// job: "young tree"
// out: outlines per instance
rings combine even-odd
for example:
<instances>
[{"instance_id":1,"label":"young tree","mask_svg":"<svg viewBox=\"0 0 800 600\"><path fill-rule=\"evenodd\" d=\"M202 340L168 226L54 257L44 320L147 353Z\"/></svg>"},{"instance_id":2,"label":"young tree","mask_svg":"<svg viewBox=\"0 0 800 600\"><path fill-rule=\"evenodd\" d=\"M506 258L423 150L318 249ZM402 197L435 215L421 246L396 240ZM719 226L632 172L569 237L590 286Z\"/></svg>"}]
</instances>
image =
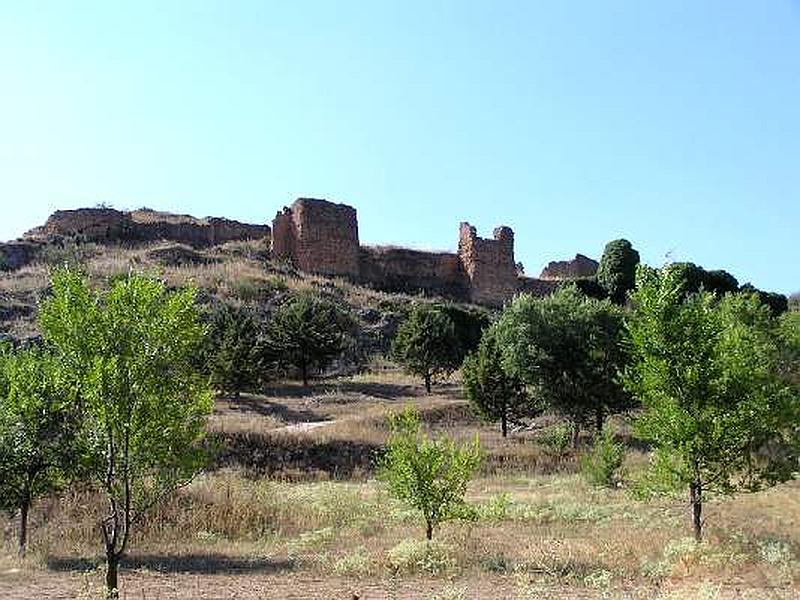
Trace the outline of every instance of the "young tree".
<instances>
[{"instance_id":1,"label":"young tree","mask_svg":"<svg viewBox=\"0 0 800 600\"><path fill-rule=\"evenodd\" d=\"M599 430L606 416L629 408L631 398L617 381L618 372L624 368L627 358L621 346L623 317L622 309L607 300L599 301L585 297L574 287L568 286L545 298L535 298L528 295L519 296L506 308L496 324L499 344L503 353L503 365L506 372L525 382L533 396L570 421L573 427L573 446L577 446L580 429L592 420Z\"/></svg>"},{"instance_id":2,"label":"young tree","mask_svg":"<svg viewBox=\"0 0 800 600\"><path fill-rule=\"evenodd\" d=\"M161 282L134 274L117 279L106 293L91 291L81 276L67 269L54 273L52 284L53 294L41 307L40 326L46 340L54 347L78 379L79 400L85 413L82 437L85 444L88 474L100 484L109 505L100 525L107 562L106 584L110 596L118 597L118 565L126 552L133 527L143 519L148 510L177 488L189 482L201 466L204 458L199 445L211 407L211 395L203 378L191 363L205 332L195 304L195 290L189 289L169 293Z\"/></svg>"},{"instance_id":3,"label":"young tree","mask_svg":"<svg viewBox=\"0 0 800 600\"><path fill-rule=\"evenodd\" d=\"M18 554L24 556L28 538L28 513L35 499L59 488L75 470L76 456L75 438L80 421L75 400L74 382L58 360L44 351L36 349L4 351L0 359L0 507L20 514L18 542Z\"/></svg>"},{"instance_id":4,"label":"young tree","mask_svg":"<svg viewBox=\"0 0 800 600\"><path fill-rule=\"evenodd\" d=\"M308 386L309 370L315 368L322 370L336 358L340 356L352 341L355 324L350 314L335 303L311 294L304 293L293 297L278 308L267 326L265 353L275 355L282 363L299 369L304 386Z\"/></svg>"},{"instance_id":5,"label":"young tree","mask_svg":"<svg viewBox=\"0 0 800 600\"><path fill-rule=\"evenodd\" d=\"M655 444L654 480L688 489L695 539L702 538L702 511L705 494L712 492L727 494L742 490L754 490L788 478L797 464L791 449L800 414L797 391L780 372L781 355L770 312L754 295L725 295L721 299L706 291L683 298L682 270L666 266L661 272L641 267L637 276L637 289L631 297L635 314L628 324L628 336L634 359L625 377L626 386L642 403L646 411L637 423L638 434Z\"/></svg>"},{"instance_id":6,"label":"young tree","mask_svg":"<svg viewBox=\"0 0 800 600\"><path fill-rule=\"evenodd\" d=\"M419 414L412 409L390 416L391 435L386 453L379 463L379 478L388 485L391 495L421 512L426 524L426 539L431 541L434 529L444 522L461 517L465 512L466 504L464 499L468 484L482 461L481 449L477 437L471 443L459 446L447 438L432 440L422 433Z\"/></svg>"},{"instance_id":7,"label":"young tree","mask_svg":"<svg viewBox=\"0 0 800 600\"><path fill-rule=\"evenodd\" d=\"M618 239L610 242L606 245L597 271L597 281L615 303L624 304L627 292L634 288L636 268L640 261L639 253L634 249L629 241L625 239Z\"/></svg>"},{"instance_id":8,"label":"young tree","mask_svg":"<svg viewBox=\"0 0 800 600\"><path fill-rule=\"evenodd\" d=\"M452 319L437 307L426 305L415 305L409 315L400 325L392 345L392 355L409 373L423 377L427 393L431 393L431 385L438 377L451 373L459 367L462 356Z\"/></svg>"},{"instance_id":9,"label":"young tree","mask_svg":"<svg viewBox=\"0 0 800 600\"><path fill-rule=\"evenodd\" d=\"M210 325L206 367L210 377L211 385L222 392L231 394L237 398L241 392L253 389L263 378L263 369L258 352L259 324L250 311L225 305L213 313Z\"/></svg>"},{"instance_id":10,"label":"young tree","mask_svg":"<svg viewBox=\"0 0 800 600\"><path fill-rule=\"evenodd\" d=\"M496 330L490 327L484 334L476 351L467 357L462 366L462 375L465 392L472 405L486 420L494 422L500 421L502 436L507 437L508 421L533 414L535 408L522 380L506 372L502 363L502 351L497 338Z\"/></svg>"}]
</instances>

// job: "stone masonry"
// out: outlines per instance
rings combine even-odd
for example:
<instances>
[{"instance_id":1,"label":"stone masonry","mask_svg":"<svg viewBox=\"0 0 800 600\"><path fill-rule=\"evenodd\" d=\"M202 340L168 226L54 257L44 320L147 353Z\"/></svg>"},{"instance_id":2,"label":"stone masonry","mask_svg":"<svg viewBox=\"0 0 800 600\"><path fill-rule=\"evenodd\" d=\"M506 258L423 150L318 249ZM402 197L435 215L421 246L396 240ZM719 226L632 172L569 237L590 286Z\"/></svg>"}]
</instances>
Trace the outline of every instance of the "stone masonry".
<instances>
[{"instance_id":1,"label":"stone masonry","mask_svg":"<svg viewBox=\"0 0 800 600\"><path fill-rule=\"evenodd\" d=\"M459 230L458 253L426 252L402 248L360 246L356 210L349 206L318 199L302 198L277 213L272 226L272 258L290 261L301 271L343 277L384 290L408 292L424 290L460 300L500 307L518 292L551 293L557 284L518 276L514 258L514 232L507 226L496 227L491 239L478 237L475 227L463 222Z\"/></svg>"}]
</instances>

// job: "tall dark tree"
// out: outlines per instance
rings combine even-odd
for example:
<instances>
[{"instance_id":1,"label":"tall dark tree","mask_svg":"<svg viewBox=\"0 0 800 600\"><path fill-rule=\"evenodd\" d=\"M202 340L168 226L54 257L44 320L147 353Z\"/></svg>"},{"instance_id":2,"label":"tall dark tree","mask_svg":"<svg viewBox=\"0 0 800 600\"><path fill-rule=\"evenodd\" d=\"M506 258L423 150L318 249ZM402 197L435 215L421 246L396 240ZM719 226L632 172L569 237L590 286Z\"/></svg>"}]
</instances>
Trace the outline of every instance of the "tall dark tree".
<instances>
[{"instance_id":1,"label":"tall dark tree","mask_svg":"<svg viewBox=\"0 0 800 600\"><path fill-rule=\"evenodd\" d=\"M503 437L507 437L509 421L534 414L535 408L523 382L519 377L507 373L502 364L502 350L498 340L496 330L490 327L484 334L476 351L468 356L462 366L462 373L464 388L472 406L487 421L500 422Z\"/></svg>"},{"instance_id":2,"label":"tall dark tree","mask_svg":"<svg viewBox=\"0 0 800 600\"><path fill-rule=\"evenodd\" d=\"M431 386L438 377L451 373L459 367L463 356L452 319L439 307L423 304L414 306L409 315L400 325L392 345L392 355L408 372L422 377L427 393L431 393Z\"/></svg>"},{"instance_id":3,"label":"tall dark tree","mask_svg":"<svg viewBox=\"0 0 800 600\"><path fill-rule=\"evenodd\" d=\"M610 242L606 245L597 272L597 280L599 284L606 292L613 302L620 304L624 304L627 292L634 288L636 268L640 261L639 253L634 249L629 241L625 239L618 239Z\"/></svg>"},{"instance_id":4,"label":"tall dark tree","mask_svg":"<svg viewBox=\"0 0 800 600\"><path fill-rule=\"evenodd\" d=\"M786 295L774 292L767 292L754 287L751 283L746 283L739 290L749 294L756 294L760 302L768 307L773 317L777 317L789 310L789 301Z\"/></svg>"},{"instance_id":5,"label":"tall dark tree","mask_svg":"<svg viewBox=\"0 0 800 600\"><path fill-rule=\"evenodd\" d=\"M75 473L79 458L76 440L80 423L75 380L61 362L44 350L34 349L0 352L0 508L19 513L18 553L24 556L28 538L28 513L35 499L59 488Z\"/></svg>"},{"instance_id":6,"label":"tall dark tree","mask_svg":"<svg viewBox=\"0 0 800 600\"><path fill-rule=\"evenodd\" d=\"M466 307L455 304L442 304L438 308L452 320L461 359L459 363L469 354L477 349L485 330L490 324L490 319L485 311L474 307Z\"/></svg>"},{"instance_id":7,"label":"tall dark tree","mask_svg":"<svg viewBox=\"0 0 800 600\"><path fill-rule=\"evenodd\" d=\"M264 347L284 365L293 367L299 370L304 386L308 385L311 369L322 370L343 353L353 339L355 323L348 311L333 302L309 293L304 293L293 297L279 307L268 324Z\"/></svg>"},{"instance_id":8,"label":"tall dark tree","mask_svg":"<svg viewBox=\"0 0 800 600\"><path fill-rule=\"evenodd\" d=\"M241 392L253 390L264 377L265 368L261 363L258 344L260 324L251 311L226 305L216 310L212 316L210 326L206 368L209 374L212 386L221 391L238 397Z\"/></svg>"}]
</instances>

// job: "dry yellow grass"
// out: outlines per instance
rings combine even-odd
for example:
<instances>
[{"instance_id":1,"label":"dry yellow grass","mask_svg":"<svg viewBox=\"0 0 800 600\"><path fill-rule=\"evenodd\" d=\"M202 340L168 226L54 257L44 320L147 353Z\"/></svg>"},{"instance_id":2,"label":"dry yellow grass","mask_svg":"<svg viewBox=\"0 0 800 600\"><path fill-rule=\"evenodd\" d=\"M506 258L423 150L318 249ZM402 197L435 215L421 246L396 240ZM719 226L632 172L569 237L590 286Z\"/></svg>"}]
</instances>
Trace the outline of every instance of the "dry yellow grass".
<instances>
[{"instance_id":1,"label":"dry yellow grass","mask_svg":"<svg viewBox=\"0 0 800 600\"><path fill-rule=\"evenodd\" d=\"M348 598L354 590L364 597L432 598L579 598L583 597L670 598L797 597L800 592L800 483L792 482L761 493L711 501L707 508L707 541L698 547L686 537L689 531L682 499L640 503L626 489L600 490L587 486L575 472L574 457L552 456L536 442L538 431L519 433L503 441L496 427L482 424L470 414L453 381L426 397L417 383L389 368L376 373L318 383L308 391L293 383L275 385L268 395L219 400L211 426L212 435L245 436L253 445L237 447L238 452L266 453L262 470L253 455L242 454L227 467L208 471L156 510L135 533L123 578L131 598L251 597ZM436 534L437 546L431 551L417 541L424 535L418 516L387 496L363 452L378 448L386 439L385 414L411 402L419 407L430 431L460 436L478 434L488 454L487 466L469 488L469 500L476 508L476 520L445 524ZM33 515L31 556L22 563L13 558L13 521L3 523L0 594L64 592L92 597L101 579L97 517L102 509L101 497L89 488L40 501ZM286 426L322 421L334 423L308 431L286 430ZM642 461L634 455L632 469Z\"/></svg>"}]
</instances>

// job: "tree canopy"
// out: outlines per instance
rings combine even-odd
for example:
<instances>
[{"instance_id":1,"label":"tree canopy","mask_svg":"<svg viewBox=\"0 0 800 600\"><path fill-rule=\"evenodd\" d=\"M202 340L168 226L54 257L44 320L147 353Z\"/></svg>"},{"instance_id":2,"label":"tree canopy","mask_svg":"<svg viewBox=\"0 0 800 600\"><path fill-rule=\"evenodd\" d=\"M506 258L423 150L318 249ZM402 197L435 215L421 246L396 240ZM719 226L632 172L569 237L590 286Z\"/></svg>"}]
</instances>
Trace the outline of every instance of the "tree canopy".
<instances>
[{"instance_id":1,"label":"tree canopy","mask_svg":"<svg viewBox=\"0 0 800 600\"><path fill-rule=\"evenodd\" d=\"M517 376L508 373L503 366L503 353L499 342L496 328L490 327L484 334L476 351L468 356L462 366L462 375L465 392L472 406L487 421L500 422L503 437L507 436L509 421L532 415L536 412L535 407L523 381Z\"/></svg>"},{"instance_id":2,"label":"tree canopy","mask_svg":"<svg viewBox=\"0 0 800 600\"><path fill-rule=\"evenodd\" d=\"M126 551L133 527L168 494L189 481L204 462L198 443L203 434L212 399L205 380L192 363L205 331L198 314L193 288L168 293L161 281L133 274L115 279L108 291L91 291L81 274L65 269L53 275L52 295L40 308L40 326L46 340L76 377L79 400L85 415L82 434L86 455L87 473L102 487L109 504L101 528L107 564L106 586L113 595L118 588L118 563Z\"/></svg>"},{"instance_id":3,"label":"tree canopy","mask_svg":"<svg viewBox=\"0 0 800 600\"><path fill-rule=\"evenodd\" d=\"M299 370L303 383L307 386L311 369L324 369L336 358L341 355L352 341L355 323L348 311L331 301L309 293L302 293L291 298L277 309L267 327L266 338L267 351L283 365L293 367Z\"/></svg>"},{"instance_id":4,"label":"tree canopy","mask_svg":"<svg viewBox=\"0 0 800 600\"><path fill-rule=\"evenodd\" d=\"M460 365L463 355L452 319L438 307L425 304L420 304L413 307L409 315L400 325L392 345L392 354L397 361L404 366L409 373L422 377L427 391L430 393L432 384L437 378L455 371Z\"/></svg>"},{"instance_id":5,"label":"tree canopy","mask_svg":"<svg viewBox=\"0 0 800 600\"><path fill-rule=\"evenodd\" d=\"M548 297L537 298L527 295L518 296L505 310L497 322L498 341L503 350L503 364L506 371L526 383L533 396L571 421L574 432L573 444L577 444L577 434L592 418L599 427L607 414L618 412L628 407L630 398L618 382L617 377L626 362L626 354L621 345L623 321L623 310L607 300L601 301L585 297L576 288L567 286Z\"/></svg>"},{"instance_id":6,"label":"tree canopy","mask_svg":"<svg viewBox=\"0 0 800 600\"><path fill-rule=\"evenodd\" d=\"M623 304L628 291L634 289L636 268L640 261L639 253L634 249L629 241L625 239L618 239L609 242L605 247L597 272L597 281L613 301L618 304Z\"/></svg>"},{"instance_id":7,"label":"tree canopy","mask_svg":"<svg viewBox=\"0 0 800 600\"><path fill-rule=\"evenodd\" d=\"M627 328L633 361L625 377L625 385L646 409L637 425L638 434L655 445L653 481L689 489L694 534L699 540L702 533L701 514L705 492L731 493L740 490L753 490L788 478L797 464L794 453L800 406L797 390L781 373L781 352L774 319L754 294L728 294L721 298L707 291L684 297L683 269L670 266L660 271L642 267L638 271L636 292L631 297L635 313Z\"/></svg>"}]
</instances>

